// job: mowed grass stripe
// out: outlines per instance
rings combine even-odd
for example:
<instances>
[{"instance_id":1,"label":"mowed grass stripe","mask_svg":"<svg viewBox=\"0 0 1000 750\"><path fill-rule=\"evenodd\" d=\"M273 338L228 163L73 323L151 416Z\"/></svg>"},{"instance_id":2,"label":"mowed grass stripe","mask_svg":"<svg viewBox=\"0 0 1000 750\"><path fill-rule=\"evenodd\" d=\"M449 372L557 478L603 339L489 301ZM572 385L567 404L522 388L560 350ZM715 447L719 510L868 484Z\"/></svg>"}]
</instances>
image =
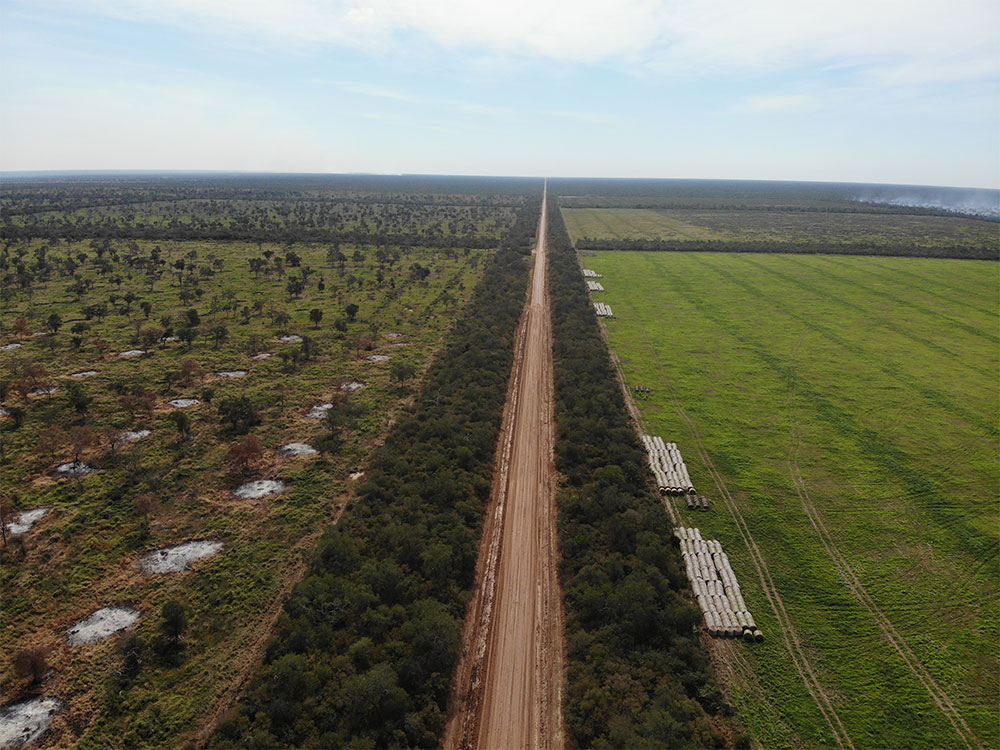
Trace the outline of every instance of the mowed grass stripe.
<instances>
[{"instance_id":1,"label":"mowed grass stripe","mask_svg":"<svg viewBox=\"0 0 1000 750\"><path fill-rule=\"evenodd\" d=\"M823 337L854 354L859 358L859 365L880 370L884 375L903 383L926 401L925 408L933 410L939 408L962 419L990 437L1000 438L1000 430L995 422L990 421L979 414L961 406L942 391L926 385L902 373L898 365L878 363L877 359L881 353L871 347L866 347L848 340L829 327L794 311L788 303L790 295L768 295L744 279L712 264L717 273L735 285L739 286L775 309L817 332ZM749 256L741 256L741 261L783 280L792 281L788 276L759 263ZM841 326L841 330L849 331L849 327Z\"/></svg>"},{"instance_id":2,"label":"mowed grass stripe","mask_svg":"<svg viewBox=\"0 0 1000 750\"><path fill-rule=\"evenodd\" d=\"M825 586L802 585L797 567L811 570L832 566L821 548L803 542L801 526L808 522L790 489L781 433L789 433L787 411L794 408L805 429L806 450L817 454L800 459L811 490L842 550L874 598L988 745L998 740L993 714L996 670L982 661L983 652L996 653L996 583L992 563L942 552L955 546L954 534L925 523L922 513L913 513L912 489L861 455L852 440L813 415L814 405L790 394L745 346L735 345L693 306L692 296L764 337L768 345L790 351L799 344L805 362L819 344L823 356L851 360L859 358L772 313L761 314L759 300L731 286L686 254L603 253L585 263L606 274L607 298L620 317L607 325L631 382L657 385L661 379L637 348L642 337L633 320L653 339L686 408L706 431L709 451L726 476L748 495L751 511L748 520L767 557L795 620L807 623L811 645L829 655L842 655L859 675L843 674L834 664L834 689L854 697L859 690L871 696L859 699L873 718L845 709L842 714L857 745L866 745L863 727L872 727L868 746L953 746L958 739L949 725L938 726L931 717L945 719L913 677L885 684L881 674L897 655L886 657L859 633L857 638L826 639L827 620L851 620L823 604L830 600ZM887 381L884 373L850 363L831 380L820 387L842 407L863 416L877 398L864 402L866 381L851 390L849 379ZM652 427L682 437L687 432L656 395L639 403ZM970 492L980 498L993 495L995 469L989 456L977 458L990 467L977 488L973 477L948 492L960 499ZM935 456L931 448L926 469L931 487L947 487L938 463L956 462L956 473L970 466L965 455ZM702 255L714 264L732 259L731 271L757 285L769 276L742 265L743 256ZM738 538L716 525L717 514L695 514L695 523L729 544L739 546ZM963 429L931 417L922 436L929 442ZM928 720L919 731L899 717L900 705ZM796 721L785 732L754 732L770 746L797 729ZM797 311L812 311L812 297L784 300ZM896 716L878 717L878 701L889 701L897 707ZM708 478L692 459L691 468L696 485L708 487ZM759 675L767 693L779 689L766 671ZM995 525L970 513L970 521L992 530ZM887 426L900 404L885 409ZM975 512L995 515L992 504ZM884 643L880 632L873 633L874 643ZM775 292L773 281L760 288ZM831 585L843 587L838 575ZM899 338L884 334L898 346Z\"/></svg>"},{"instance_id":3,"label":"mowed grass stripe","mask_svg":"<svg viewBox=\"0 0 1000 750\"><path fill-rule=\"evenodd\" d=\"M890 320L873 309L872 305L858 305L841 295L830 290L830 285L821 277L814 277L822 286L808 283L799 277L786 272L783 277L793 284L806 291L833 302L854 313L863 313L865 321L873 323L947 357L958 366L988 378L994 378L995 372L970 361L950 348L924 336L918 334ZM809 264L797 263L797 257L789 256L781 256L787 263L811 270ZM952 347L954 346L954 337L948 339Z\"/></svg>"},{"instance_id":4,"label":"mowed grass stripe","mask_svg":"<svg viewBox=\"0 0 1000 750\"><path fill-rule=\"evenodd\" d=\"M966 315L973 312L982 317L975 322L983 324L984 329L997 329L997 307L981 307L975 304L983 299L982 293L972 294L968 288L963 289L956 285L954 270L948 269L947 273L937 272L934 279L915 271L936 260L918 259L905 259L901 262L896 258L872 258L866 270L867 278L905 294L928 298L928 302L947 305L948 310L959 306ZM841 263L842 259L831 256L824 256L825 260L842 268L850 268L849 264ZM979 263L983 261L955 261L955 269L966 263ZM1000 270L1000 264L993 264L993 270ZM996 274L996 281L1000 285L1000 274Z\"/></svg>"},{"instance_id":5,"label":"mowed grass stripe","mask_svg":"<svg viewBox=\"0 0 1000 750\"><path fill-rule=\"evenodd\" d=\"M898 305L905 306L917 311L931 318L939 325L943 322L972 335L983 338L995 344L1000 342L1000 337L991 332L969 324L944 313L940 310L933 310L903 297L891 293L885 290L876 290L854 277L834 273L830 267L838 267L843 270L843 264L837 264L828 256L816 256L809 259L809 263L802 263L819 271L824 278L835 280L844 284L848 284L874 296L890 300Z\"/></svg>"}]
</instances>

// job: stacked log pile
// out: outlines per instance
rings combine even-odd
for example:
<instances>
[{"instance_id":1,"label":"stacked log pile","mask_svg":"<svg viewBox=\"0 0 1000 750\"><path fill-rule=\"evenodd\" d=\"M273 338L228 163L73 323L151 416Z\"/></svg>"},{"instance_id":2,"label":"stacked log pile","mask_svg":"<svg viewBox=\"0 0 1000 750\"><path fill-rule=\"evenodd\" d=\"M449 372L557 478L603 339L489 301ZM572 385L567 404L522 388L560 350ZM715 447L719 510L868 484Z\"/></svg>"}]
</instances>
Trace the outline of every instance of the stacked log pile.
<instances>
[{"instance_id":1,"label":"stacked log pile","mask_svg":"<svg viewBox=\"0 0 1000 750\"><path fill-rule=\"evenodd\" d=\"M648 455L648 462L661 492L670 494L693 493L694 489L685 464L676 443L666 443L658 436L643 435L641 438Z\"/></svg>"},{"instance_id":2,"label":"stacked log pile","mask_svg":"<svg viewBox=\"0 0 1000 750\"><path fill-rule=\"evenodd\" d=\"M603 278L603 276L590 269L582 269L582 273L585 278Z\"/></svg>"},{"instance_id":3,"label":"stacked log pile","mask_svg":"<svg viewBox=\"0 0 1000 750\"><path fill-rule=\"evenodd\" d=\"M605 289L600 282L592 281L588 280L586 283L589 291L605 291Z\"/></svg>"},{"instance_id":4,"label":"stacked log pile","mask_svg":"<svg viewBox=\"0 0 1000 750\"><path fill-rule=\"evenodd\" d=\"M594 306L595 310L598 317L614 318L615 317L609 305L595 301Z\"/></svg>"},{"instance_id":5,"label":"stacked log pile","mask_svg":"<svg viewBox=\"0 0 1000 750\"><path fill-rule=\"evenodd\" d=\"M740 637L749 642L763 642L763 634L757 626L744 601L740 587L720 542L716 540L703 540L699 529L688 527L675 527L674 534L679 541L687 573L710 635L717 637Z\"/></svg>"}]
</instances>

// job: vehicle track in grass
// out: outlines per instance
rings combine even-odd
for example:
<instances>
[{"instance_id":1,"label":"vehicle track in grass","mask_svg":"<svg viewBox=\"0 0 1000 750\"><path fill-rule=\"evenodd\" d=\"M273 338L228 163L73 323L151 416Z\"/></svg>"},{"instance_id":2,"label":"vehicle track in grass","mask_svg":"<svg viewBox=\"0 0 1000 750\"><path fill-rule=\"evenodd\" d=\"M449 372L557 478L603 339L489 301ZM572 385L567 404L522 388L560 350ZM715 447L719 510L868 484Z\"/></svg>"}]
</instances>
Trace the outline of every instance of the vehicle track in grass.
<instances>
[{"instance_id":1,"label":"vehicle track in grass","mask_svg":"<svg viewBox=\"0 0 1000 750\"><path fill-rule=\"evenodd\" d=\"M449 750L472 748L561 748L564 743L561 698L564 656L561 596L558 579L558 556L555 495L552 334L547 282L546 234L547 224L547 197L543 197L531 289L518 331L515 362L508 391L490 507L484 525L477 565L477 585L467 615L462 638L466 646L456 673L443 745Z\"/></svg>"},{"instance_id":2,"label":"vehicle track in grass","mask_svg":"<svg viewBox=\"0 0 1000 750\"><path fill-rule=\"evenodd\" d=\"M750 554L750 558L758 575L762 591L770 604L779 625L780 636L794 668L811 696L829 728L836 743L842 750L853 749L854 745L827 693L819 681L815 671L792 623L784 603L774 583L764 557L753 536L739 506L707 451L697 425L683 408L657 352L652 345L645 328L636 314L635 319L674 409L687 426L698 455L712 479Z\"/></svg>"},{"instance_id":3,"label":"vehicle track in grass","mask_svg":"<svg viewBox=\"0 0 1000 750\"><path fill-rule=\"evenodd\" d=\"M797 422L793 422L792 433L794 448L788 460L789 473L805 512L839 573L851 592L872 616L888 642L895 648L912 674L920 681L934 702L944 714L967 747L980 749L984 747L959 712L950 697L936 682L883 611L871 597L833 540L808 492L808 487L801 473L797 456L801 440L800 428Z\"/></svg>"}]
</instances>

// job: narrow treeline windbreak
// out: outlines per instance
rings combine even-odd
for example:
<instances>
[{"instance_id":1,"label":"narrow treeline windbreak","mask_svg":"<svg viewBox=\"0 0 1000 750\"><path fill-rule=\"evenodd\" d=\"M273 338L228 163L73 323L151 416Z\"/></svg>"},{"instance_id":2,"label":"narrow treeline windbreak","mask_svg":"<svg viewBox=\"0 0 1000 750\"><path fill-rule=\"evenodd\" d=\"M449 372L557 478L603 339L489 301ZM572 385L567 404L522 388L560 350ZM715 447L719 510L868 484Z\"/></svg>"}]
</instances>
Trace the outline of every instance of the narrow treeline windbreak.
<instances>
[{"instance_id":1,"label":"narrow treeline windbreak","mask_svg":"<svg viewBox=\"0 0 1000 750\"><path fill-rule=\"evenodd\" d=\"M523 258L532 236L517 228L537 225L541 200L531 197L511 233L493 259L441 357L433 364L413 412L395 427L369 467L369 476L342 520L322 537L307 578L294 588L260 670L237 709L227 718L211 741L211 747L434 747L443 731L450 683L459 651L467 591L473 585L479 529L489 495L492 467L513 356L515 331L523 305L528 270Z\"/></svg>"},{"instance_id":2,"label":"narrow treeline windbreak","mask_svg":"<svg viewBox=\"0 0 1000 750\"><path fill-rule=\"evenodd\" d=\"M723 747L728 743L719 727L719 716L728 710L710 672L709 663L693 632L700 615L680 594L686 582L666 513L648 490L644 452L627 418L627 412L560 212L553 211L549 223L550 290L553 322L558 468L565 479L559 493L560 531L568 668L564 705L569 744L582 747Z\"/></svg>"}]
</instances>

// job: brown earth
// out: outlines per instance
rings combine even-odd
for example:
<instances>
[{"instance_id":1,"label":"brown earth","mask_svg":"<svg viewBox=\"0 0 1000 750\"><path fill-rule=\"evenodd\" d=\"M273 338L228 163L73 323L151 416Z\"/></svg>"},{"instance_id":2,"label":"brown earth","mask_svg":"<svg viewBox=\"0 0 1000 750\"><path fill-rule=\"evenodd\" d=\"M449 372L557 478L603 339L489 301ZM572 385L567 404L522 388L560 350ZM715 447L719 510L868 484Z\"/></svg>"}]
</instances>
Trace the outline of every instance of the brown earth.
<instances>
[{"instance_id":1,"label":"brown earth","mask_svg":"<svg viewBox=\"0 0 1000 750\"><path fill-rule=\"evenodd\" d=\"M519 326L515 362L510 382L490 507L484 526L477 566L477 588L467 616L464 635L465 649L457 672L444 741L445 748L558 748L564 745L561 699L564 657L561 595L557 572L558 558L553 451L553 377L551 321L546 281L547 262L545 244L547 200L543 199L530 295Z\"/></svg>"}]
</instances>

